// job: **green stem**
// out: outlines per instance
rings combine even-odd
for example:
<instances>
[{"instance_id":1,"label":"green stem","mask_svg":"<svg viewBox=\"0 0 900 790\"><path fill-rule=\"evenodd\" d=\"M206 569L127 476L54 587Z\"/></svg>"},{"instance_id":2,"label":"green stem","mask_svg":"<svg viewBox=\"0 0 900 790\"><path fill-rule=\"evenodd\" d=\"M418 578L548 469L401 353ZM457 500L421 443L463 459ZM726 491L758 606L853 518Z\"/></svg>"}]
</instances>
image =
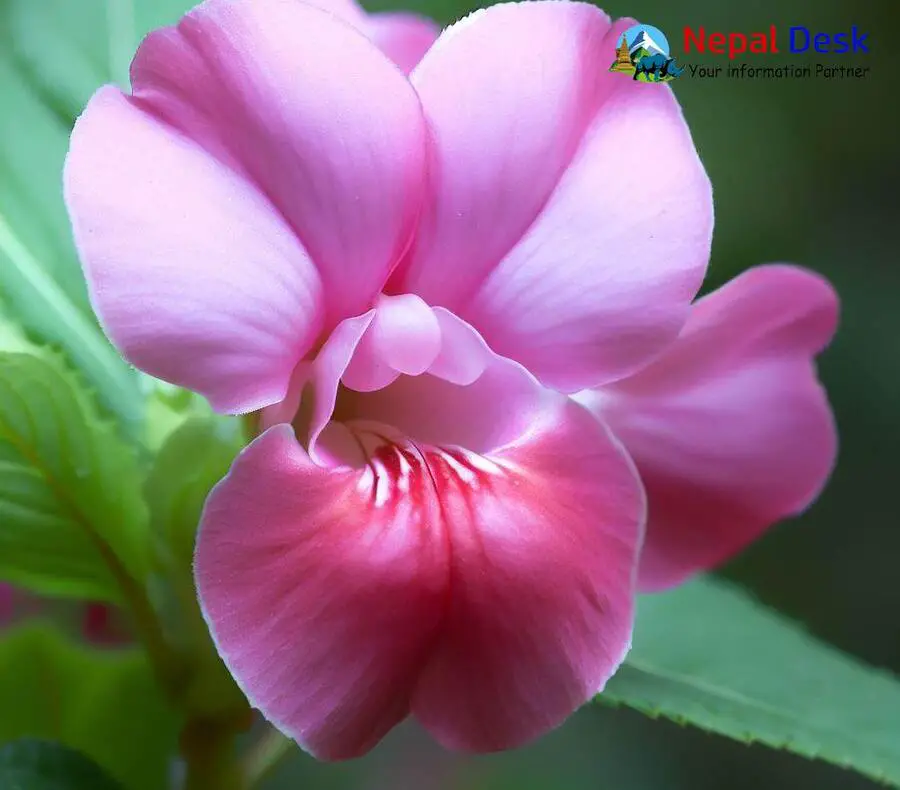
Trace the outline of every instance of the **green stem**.
<instances>
[{"instance_id":1,"label":"green stem","mask_svg":"<svg viewBox=\"0 0 900 790\"><path fill-rule=\"evenodd\" d=\"M186 772L183 790L246 790L243 773L237 754L235 729L227 723L215 720L201 719L189 719L181 734L181 751L186 767Z\"/></svg>"},{"instance_id":2,"label":"green stem","mask_svg":"<svg viewBox=\"0 0 900 790\"><path fill-rule=\"evenodd\" d=\"M267 731L247 753L243 762L246 787L250 789L257 788L271 773L279 763L293 751L294 743L272 727Z\"/></svg>"}]
</instances>

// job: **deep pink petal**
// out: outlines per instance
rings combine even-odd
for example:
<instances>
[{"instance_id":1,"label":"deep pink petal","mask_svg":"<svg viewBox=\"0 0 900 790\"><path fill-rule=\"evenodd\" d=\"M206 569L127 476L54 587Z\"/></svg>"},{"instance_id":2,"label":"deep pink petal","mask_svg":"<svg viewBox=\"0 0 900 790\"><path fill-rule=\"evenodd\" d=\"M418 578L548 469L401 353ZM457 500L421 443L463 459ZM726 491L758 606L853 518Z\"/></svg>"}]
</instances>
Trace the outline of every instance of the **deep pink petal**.
<instances>
[{"instance_id":1,"label":"deep pink petal","mask_svg":"<svg viewBox=\"0 0 900 790\"><path fill-rule=\"evenodd\" d=\"M414 13L398 12L384 12L370 15L365 30L370 39L407 74L413 70L437 38L440 31L439 27L431 20Z\"/></svg>"},{"instance_id":2,"label":"deep pink petal","mask_svg":"<svg viewBox=\"0 0 900 790\"><path fill-rule=\"evenodd\" d=\"M554 727L604 687L630 648L635 564L643 530L644 502L641 486L624 452L581 407L571 404L546 414L520 441L475 464L469 454L457 453L455 465L434 463L432 469L451 534L450 590L440 638L411 699L413 715L446 747L483 752L517 747Z\"/></svg>"},{"instance_id":3,"label":"deep pink petal","mask_svg":"<svg viewBox=\"0 0 900 790\"><path fill-rule=\"evenodd\" d=\"M101 89L92 99L73 132L65 173L66 197L93 304L111 340L131 363L158 377L204 394L217 410L244 413L283 399L293 368L312 343L321 325L321 285L318 275L290 228L262 193L189 140L138 108L115 88Z\"/></svg>"},{"instance_id":4,"label":"deep pink petal","mask_svg":"<svg viewBox=\"0 0 900 790\"><path fill-rule=\"evenodd\" d=\"M219 652L253 705L315 755L331 759L357 756L371 747L411 709L444 744L481 751L514 746L551 728L601 688L622 659L630 641L635 563L643 517L642 493L631 463L596 420L575 403L565 402L536 422L520 440L485 458L461 450L386 443L371 451L371 462L359 469L319 467L306 456L286 425L270 429L245 450L208 500L197 541L196 576L202 606Z\"/></svg>"},{"instance_id":5,"label":"deep pink petal","mask_svg":"<svg viewBox=\"0 0 900 790\"><path fill-rule=\"evenodd\" d=\"M837 322L837 297L821 277L795 267L775 265L753 268L697 303L679 340L662 356L638 375L592 394L578 395L604 418L634 458L648 492L649 516L647 539L641 561L640 586L648 591L668 587L725 560L761 534L771 523L804 510L819 494L834 464L837 442L833 419L825 394L816 377L812 359L831 339Z\"/></svg>"},{"instance_id":6,"label":"deep pink petal","mask_svg":"<svg viewBox=\"0 0 900 790\"><path fill-rule=\"evenodd\" d=\"M570 391L616 379L642 366L678 334L706 269L712 225L711 189L674 96L667 87L638 84L608 70L616 39L629 20L612 27L599 9L580 3L538 2L499 5L476 13L444 32L411 75L432 129L429 201L412 252L391 279L392 292L416 292L431 304L448 306L478 329L496 352L520 361L550 387ZM661 155L647 157L648 146Z\"/></svg>"},{"instance_id":7,"label":"deep pink petal","mask_svg":"<svg viewBox=\"0 0 900 790\"><path fill-rule=\"evenodd\" d=\"M359 487L359 470L328 470L311 463L287 426L275 426L260 437L240 455L228 477L214 489L205 509L198 539L195 568L200 599L219 653L254 707L316 757L327 759L351 758L365 752L408 713L410 690L435 638L442 615L447 583L445 539L436 530L433 495L381 509L373 508L370 489Z\"/></svg>"},{"instance_id":8,"label":"deep pink petal","mask_svg":"<svg viewBox=\"0 0 900 790\"><path fill-rule=\"evenodd\" d=\"M141 107L165 121L259 185L303 243L324 279L328 326L368 309L389 271L408 244L422 198L424 127L417 95L399 70L360 33L334 15L295 0L208 0L189 13L177 27L155 31L143 43L132 66L135 100Z\"/></svg>"}]
</instances>

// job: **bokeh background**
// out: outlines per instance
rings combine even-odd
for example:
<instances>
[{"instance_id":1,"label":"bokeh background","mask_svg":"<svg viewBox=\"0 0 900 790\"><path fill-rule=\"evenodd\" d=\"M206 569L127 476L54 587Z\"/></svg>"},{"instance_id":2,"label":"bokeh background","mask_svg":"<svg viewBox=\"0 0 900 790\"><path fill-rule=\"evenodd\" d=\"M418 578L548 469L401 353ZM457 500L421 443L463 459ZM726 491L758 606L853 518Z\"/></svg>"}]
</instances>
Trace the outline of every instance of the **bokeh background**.
<instances>
[{"instance_id":1,"label":"bokeh background","mask_svg":"<svg viewBox=\"0 0 900 790\"><path fill-rule=\"evenodd\" d=\"M776 529L722 572L803 623L815 634L872 663L900 672L900 451L900 198L900 109L896 41L900 7L895 0L746 0L742 4L709 0L607 0L602 4L613 17L630 16L663 29L679 64L717 65L726 58L683 54L682 27L748 32L778 25L782 47L791 24L833 34L857 27L868 34L871 54L853 56L776 56L753 59L760 65L815 62L870 66L866 79L743 80L694 78L687 72L673 84L714 187L717 219L708 288L715 287L751 265L768 261L794 261L830 277L843 299L843 319L837 340L821 359L820 371L837 414L842 445L838 466L827 492L807 514ZM837 768L597 705L586 709L534 747L507 754L473 758L445 754L412 727L401 728L367 759L340 765L320 765L297 752L273 774L267 790L572 790L674 790L767 789L866 790L877 785ZM65 126L78 109L65 101L61 83L91 66L59 49L46 50L60 62L46 71L15 48L26 31L13 31L0 55L24 63L27 80L50 112ZM483 3L446 0L364 0L371 11L406 6L448 24ZM60 29L77 20L82 0L31 0L54 6ZM80 51L100 50L104 43L76 25ZM3 116L12 107L0 95L0 135L26 121ZM641 140L650 155L665 156L665 141Z\"/></svg>"}]
</instances>

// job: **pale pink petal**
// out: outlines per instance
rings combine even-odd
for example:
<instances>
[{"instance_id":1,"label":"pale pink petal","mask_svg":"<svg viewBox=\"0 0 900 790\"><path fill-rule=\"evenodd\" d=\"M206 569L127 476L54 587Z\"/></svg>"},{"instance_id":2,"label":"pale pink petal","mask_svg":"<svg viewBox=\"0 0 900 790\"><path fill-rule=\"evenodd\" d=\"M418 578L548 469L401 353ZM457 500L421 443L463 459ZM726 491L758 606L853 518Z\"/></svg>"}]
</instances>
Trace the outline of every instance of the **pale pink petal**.
<instances>
[{"instance_id":1,"label":"pale pink petal","mask_svg":"<svg viewBox=\"0 0 900 790\"><path fill-rule=\"evenodd\" d=\"M363 754L408 713L410 691L438 633L447 590L447 552L432 494L381 509L373 508L370 487L359 488L359 470L328 470L311 463L286 425L268 430L240 455L231 472L213 491L205 509L198 538L195 569L200 600L219 653L254 707L311 753L322 759L344 759Z\"/></svg>"},{"instance_id":2,"label":"pale pink petal","mask_svg":"<svg viewBox=\"0 0 900 790\"><path fill-rule=\"evenodd\" d=\"M322 324L321 283L301 244L263 193L159 120L145 113L111 86L97 92L74 129L65 171L65 191L75 236L95 308L109 337L131 363L155 376L202 393L218 411L246 412L283 399L293 368L313 342Z\"/></svg>"},{"instance_id":3,"label":"pale pink petal","mask_svg":"<svg viewBox=\"0 0 900 790\"><path fill-rule=\"evenodd\" d=\"M482 460L460 451L451 461L435 459L431 468L451 532L450 588L440 636L412 697L412 714L446 747L482 752L517 747L553 728L603 688L630 648L635 564L642 534L645 505L641 486L623 450L583 409L571 403L546 415L520 441Z\"/></svg>"},{"instance_id":4,"label":"pale pink petal","mask_svg":"<svg viewBox=\"0 0 900 790\"><path fill-rule=\"evenodd\" d=\"M616 379L642 366L678 334L706 269L712 225L711 189L674 96L667 87L639 84L608 71L618 35L631 21L611 25L597 8L581 3L536 2L498 5L476 13L444 32L411 75L432 129L429 201L412 252L392 277L391 290L416 292L431 304L447 306L476 327L496 352L519 360L550 387L570 391Z\"/></svg>"},{"instance_id":5,"label":"pale pink petal","mask_svg":"<svg viewBox=\"0 0 900 790\"><path fill-rule=\"evenodd\" d=\"M488 452L511 441L527 432L536 415L542 411L553 396L517 363L498 357L484 347L479 351L481 372L474 381L462 387L430 373L416 377L402 376L386 388L366 393L342 390L337 400L336 415L343 421L372 420L392 426L414 441L430 445L450 445L464 447L475 452Z\"/></svg>"},{"instance_id":6,"label":"pale pink petal","mask_svg":"<svg viewBox=\"0 0 900 790\"><path fill-rule=\"evenodd\" d=\"M355 0L302 0L306 3L333 14L359 30L381 49L403 72L408 74L418 63L436 39L440 31L438 25L428 18L412 13L395 11L367 14Z\"/></svg>"},{"instance_id":7,"label":"pale pink petal","mask_svg":"<svg viewBox=\"0 0 900 790\"><path fill-rule=\"evenodd\" d=\"M297 0L297 2L301 2L332 14L346 23L358 29L362 29L369 16L356 0Z\"/></svg>"},{"instance_id":8,"label":"pale pink petal","mask_svg":"<svg viewBox=\"0 0 900 790\"><path fill-rule=\"evenodd\" d=\"M488 363L491 353L477 331L445 308L437 307L432 309L440 326L442 341L440 353L429 369L430 374L459 385L468 385L478 379Z\"/></svg>"},{"instance_id":9,"label":"pale pink petal","mask_svg":"<svg viewBox=\"0 0 900 790\"><path fill-rule=\"evenodd\" d=\"M437 38L440 31L439 27L431 20L413 13L399 12L385 12L370 15L364 30L373 42L406 73L410 73L417 65Z\"/></svg>"},{"instance_id":10,"label":"pale pink petal","mask_svg":"<svg viewBox=\"0 0 900 790\"><path fill-rule=\"evenodd\" d=\"M771 523L804 510L819 494L833 466L837 445L834 421L825 394L816 377L812 358L830 341L837 322L837 299L831 287L819 276L795 267L774 265L752 269L697 303L681 336L664 355L636 376L591 394L579 394L607 422L635 460L648 492L649 516L647 539L641 562L640 585L648 591L668 587L725 560L761 534Z\"/></svg>"},{"instance_id":11,"label":"pale pink petal","mask_svg":"<svg viewBox=\"0 0 900 790\"><path fill-rule=\"evenodd\" d=\"M484 452L521 434L550 395L520 364L494 355L474 329L441 307L432 310L418 300L400 300L387 303L397 314L386 321L394 329L381 339L394 346L394 353L417 343L428 347L433 355L431 325L425 311L438 321L440 352L424 375L402 376L375 354L386 349L370 340L385 302L375 311L341 323L291 388L295 398L264 412L263 426L292 421L315 462L325 463L325 455L316 444L332 416L341 421L367 419L391 424L414 439L429 443L451 443ZM301 391L308 384L306 401L301 402ZM403 317L411 319L411 323L403 324Z\"/></svg>"},{"instance_id":12,"label":"pale pink petal","mask_svg":"<svg viewBox=\"0 0 900 790\"><path fill-rule=\"evenodd\" d=\"M321 273L325 287L326 322L329 326L369 308L390 270L408 244L422 200L424 124L416 93L398 69L363 35L334 15L295 0L208 0L189 13L178 27L155 31L142 44L132 66L135 102L259 185L302 242Z\"/></svg>"},{"instance_id":13,"label":"pale pink petal","mask_svg":"<svg viewBox=\"0 0 900 790\"><path fill-rule=\"evenodd\" d=\"M382 296L378 299L375 318L358 347L354 356L343 377L346 386L362 392L381 389L401 374L416 376L427 370L436 359L441 349L441 327L432 309L420 297L410 294Z\"/></svg>"},{"instance_id":14,"label":"pale pink petal","mask_svg":"<svg viewBox=\"0 0 900 790\"><path fill-rule=\"evenodd\" d=\"M372 450L370 463L359 469L318 467L306 456L286 425L272 428L245 450L208 500L200 529L195 567L201 605L220 654L253 705L315 756L331 759L354 757L370 748L411 709L444 744L482 751L515 746L554 726L600 689L622 659L630 640L635 562L643 517L642 489L626 456L587 412L570 401L545 414L520 440L485 458L458 449L386 443Z\"/></svg>"},{"instance_id":15,"label":"pale pink petal","mask_svg":"<svg viewBox=\"0 0 900 790\"><path fill-rule=\"evenodd\" d=\"M376 315L374 310L363 315L343 321L335 330L320 350L310 368L309 376L310 390L310 406L308 416L302 409L299 418L298 434L316 462L324 462L324 457L317 455L316 442L333 415L340 381L348 367L359 344Z\"/></svg>"}]
</instances>

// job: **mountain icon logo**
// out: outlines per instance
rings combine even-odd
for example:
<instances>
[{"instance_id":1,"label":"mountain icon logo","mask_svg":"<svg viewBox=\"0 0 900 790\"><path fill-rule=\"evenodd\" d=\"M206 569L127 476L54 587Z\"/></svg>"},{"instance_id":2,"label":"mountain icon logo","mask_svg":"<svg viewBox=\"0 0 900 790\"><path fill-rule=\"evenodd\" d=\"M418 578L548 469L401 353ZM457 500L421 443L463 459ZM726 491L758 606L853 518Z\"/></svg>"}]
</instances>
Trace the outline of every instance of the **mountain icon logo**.
<instances>
[{"instance_id":1,"label":"mountain icon logo","mask_svg":"<svg viewBox=\"0 0 900 790\"><path fill-rule=\"evenodd\" d=\"M608 71L629 74L634 81L650 82L667 82L679 76L683 71L669 55L669 47L667 37L655 26L638 24L624 31L617 42L616 59Z\"/></svg>"}]
</instances>

